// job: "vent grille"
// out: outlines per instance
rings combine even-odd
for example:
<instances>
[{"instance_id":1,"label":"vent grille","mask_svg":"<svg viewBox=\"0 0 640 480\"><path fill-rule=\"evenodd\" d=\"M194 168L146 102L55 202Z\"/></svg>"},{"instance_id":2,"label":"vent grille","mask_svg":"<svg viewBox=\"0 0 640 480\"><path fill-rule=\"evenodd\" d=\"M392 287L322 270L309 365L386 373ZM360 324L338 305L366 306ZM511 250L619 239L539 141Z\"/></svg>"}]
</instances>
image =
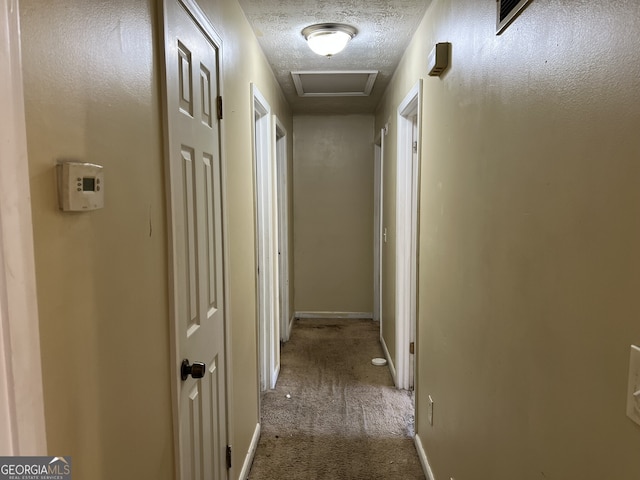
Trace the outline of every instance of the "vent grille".
<instances>
[{"instance_id":1,"label":"vent grille","mask_svg":"<svg viewBox=\"0 0 640 480\"><path fill-rule=\"evenodd\" d=\"M507 17L509 13L511 13L518 3L520 3L519 0L504 0L500 2L500 8L499 17L500 21L502 21Z\"/></svg>"},{"instance_id":2,"label":"vent grille","mask_svg":"<svg viewBox=\"0 0 640 480\"><path fill-rule=\"evenodd\" d=\"M512 22L531 1L532 0L497 0L497 34L500 34Z\"/></svg>"}]
</instances>

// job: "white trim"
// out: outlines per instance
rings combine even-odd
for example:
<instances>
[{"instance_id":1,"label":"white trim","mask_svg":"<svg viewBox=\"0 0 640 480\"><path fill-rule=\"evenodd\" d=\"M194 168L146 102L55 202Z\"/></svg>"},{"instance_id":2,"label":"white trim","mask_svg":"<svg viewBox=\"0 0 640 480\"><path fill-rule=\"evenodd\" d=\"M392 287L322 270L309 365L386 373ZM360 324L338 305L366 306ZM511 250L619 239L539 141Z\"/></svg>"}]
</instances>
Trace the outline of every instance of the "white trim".
<instances>
[{"instance_id":1,"label":"white trim","mask_svg":"<svg viewBox=\"0 0 640 480\"><path fill-rule=\"evenodd\" d=\"M0 424L4 425L0 433L0 456L45 455L47 450L45 428L44 402L33 243L33 229L31 209L20 43L20 32L18 2L13 0L0 0L0 97L4 106L0 111L0 157L2 161L2 174L0 178Z\"/></svg>"},{"instance_id":2,"label":"white trim","mask_svg":"<svg viewBox=\"0 0 640 480\"><path fill-rule=\"evenodd\" d=\"M280 364L279 360L275 366L275 368L271 373L270 381L272 386L271 388L275 388L277 381L278 380L281 367L281 362Z\"/></svg>"},{"instance_id":3,"label":"white trim","mask_svg":"<svg viewBox=\"0 0 640 480\"><path fill-rule=\"evenodd\" d=\"M414 437L414 441L417 452L424 472L428 480L435 480L435 476L430 465L424 448L421 440L417 432Z\"/></svg>"},{"instance_id":4,"label":"white trim","mask_svg":"<svg viewBox=\"0 0 640 480\"><path fill-rule=\"evenodd\" d=\"M398 138L397 143L396 230L396 299L395 314L396 320L397 388L408 389L413 388L413 359L409 351L410 342L415 341L416 303L417 223L417 195L418 167L420 160L420 114L422 82L420 79L410 91L397 109ZM414 155L413 146L414 137L417 144L417 155Z\"/></svg>"},{"instance_id":5,"label":"white trim","mask_svg":"<svg viewBox=\"0 0 640 480\"><path fill-rule=\"evenodd\" d=\"M238 478L241 480L245 480L248 478L259 442L261 431L261 424L257 422L254 432L250 445L243 464L242 469Z\"/></svg>"},{"instance_id":6,"label":"white trim","mask_svg":"<svg viewBox=\"0 0 640 480\"><path fill-rule=\"evenodd\" d=\"M196 0L176 0L182 4L188 14L192 17L194 21L215 44L219 49L221 45L221 38L217 31L206 14L202 10Z\"/></svg>"},{"instance_id":7,"label":"white trim","mask_svg":"<svg viewBox=\"0 0 640 480\"><path fill-rule=\"evenodd\" d=\"M225 135L225 120L219 119L219 145L221 160L222 200L223 254L223 267L225 318L225 361L226 369L225 373L226 387L226 431L227 445L233 445L235 439L234 430L230 426L234 417L233 372L232 354L233 350L232 331L230 327L233 323L230 293L230 274L228 266L230 265L229 238L228 192L227 161ZM223 79L224 51L222 38L217 34L217 30L213 27L218 43L218 58L219 62L218 69L218 92L221 98L224 98L224 83ZM235 470L232 462L232 468L228 470L227 479L232 478ZM256 418L260 418L259 406L256 412Z\"/></svg>"},{"instance_id":8,"label":"white trim","mask_svg":"<svg viewBox=\"0 0 640 480\"><path fill-rule=\"evenodd\" d=\"M258 321L260 390L264 391L275 387L279 370L280 356L280 333L278 296L279 290L279 281L277 255L277 220L275 200L275 163L273 159L272 137L273 133L271 107L256 85L251 82L253 144L255 187L257 272L257 297Z\"/></svg>"},{"instance_id":9,"label":"white trim","mask_svg":"<svg viewBox=\"0 0 640 480\"><path fill-rule=\"evenodd\" d=\"M373 319L373 312L339 312L317 311L299 311L295 313L295 318L300 319L317 319L334 318L357 319Z\"/></svg>"},{"instance_id":10,"label":"white trim","mask_svg":"<svg viewBox=\"0 0 640 480\"><path fill-rule=\"evenodd\" d=\"M380 321L380 329L381 335L383 326L382 317L383 279L383 229L384 193L384 149L385 145L384 138L386 134L386 128L382 128L376 137L374 144L374 282L373 287L374 291L373 296L374 300L373 317L374 321Z\"/></svg>"},{"instance_id":11,"label":"white trim","mask_svg":"<svg viewBox=\"0 0 640 480\"><path fill-rule=\"evenodd\" d=\"M387 360L387 364L395 385L397 385L397 374L395 366L393 359L390 354L387 346L383 336L381 334L380 338L380 342L383 349L384 355Z\"/></svg>"},{"instance_id":12,"label":"white trim","mask_svg":"<svg viewBox=\"0 0 640 480\"><path fill-rule=\"evenodd\" d=\"M278 234L278 240L277 244L278 254L280 325L280 340L287 342L290 336L289 320L290 316L290 294L291 288L289 278L289 217L288 170L287 133L286 129L277 116L274 114L274 156L276 164L276 195Z\"/></svg>"},{"instance_id":13,"label":"white trim","mask_svg":"<svg viewBox=\"0 0 640 480\"><path fill-rule=\"evenodd\" d=\"M289 339L293 330L294 323L296 318L295 313L292 313L290 317L288 327L289 337Z\"/></svg>"},{"instance_id":14,"label":"white trim","mask_svg":"<svg viewBox=\"0 0 640 480\"><path fill-rule=\"evenodd\" d=\"M373 248L373 321L380 321L381 315L381 240L382 235L381 214L381 202L380 202L382 190L381 185L381 146L374 143L374 208L373 223L374 223Z\"/></svg>"}]
</instances>

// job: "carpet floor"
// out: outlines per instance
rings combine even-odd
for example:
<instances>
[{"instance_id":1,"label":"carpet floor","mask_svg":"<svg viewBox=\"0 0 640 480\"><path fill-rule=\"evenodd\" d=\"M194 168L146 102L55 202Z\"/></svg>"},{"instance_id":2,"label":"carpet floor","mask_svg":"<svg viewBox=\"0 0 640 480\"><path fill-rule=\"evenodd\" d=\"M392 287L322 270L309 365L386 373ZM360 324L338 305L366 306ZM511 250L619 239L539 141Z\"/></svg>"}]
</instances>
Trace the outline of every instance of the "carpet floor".
<instances>
[{"instance_id":1,"label":"carpet floor","mask_svg":"<svg viewBox=\"0 0 640 480\"><path fill-rule=\"evenodd\" d=\"M281 371L276 388L262 396L262 432L249 478L253 480L296 479L355 479L370 480L375 479L404 480L425 478L413 441L414 413L412 392L395 389L388 367L373 366L370 359L384 356L379 341L379 324L368 320L338 319L301 319L296 322L289 342L283 345L281 356Z\"/></svg>"}]
</instances>

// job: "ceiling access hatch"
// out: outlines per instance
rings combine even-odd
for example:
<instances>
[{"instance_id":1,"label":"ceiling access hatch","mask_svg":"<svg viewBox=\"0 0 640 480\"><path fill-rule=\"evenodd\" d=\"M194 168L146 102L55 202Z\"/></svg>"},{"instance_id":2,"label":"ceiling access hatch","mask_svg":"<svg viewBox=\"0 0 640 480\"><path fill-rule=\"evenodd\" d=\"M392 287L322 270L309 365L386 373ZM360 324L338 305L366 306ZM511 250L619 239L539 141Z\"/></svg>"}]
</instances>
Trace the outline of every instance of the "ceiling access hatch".
<instances>
[{"instance_id":1,"label":"ceiling access hatch","mask_svg":"<svg viewBox=\"0 0 640 480\"><path fill-rule=\"evenodd\" d=\"M297 71L291 73L298 95L302 97L343 96L369 96L373 87L378 71Z\"/></svg>"},{"instance_id":2,"label":"ceiling access hatch","mask_svg":"<svg viewBox=\"0 0 640 480\"><path fill-rule=\"evenodd\" d=\"M497 0L497 15L496 34L500 35L533 0Z\"/></svg>"}]
</instances>

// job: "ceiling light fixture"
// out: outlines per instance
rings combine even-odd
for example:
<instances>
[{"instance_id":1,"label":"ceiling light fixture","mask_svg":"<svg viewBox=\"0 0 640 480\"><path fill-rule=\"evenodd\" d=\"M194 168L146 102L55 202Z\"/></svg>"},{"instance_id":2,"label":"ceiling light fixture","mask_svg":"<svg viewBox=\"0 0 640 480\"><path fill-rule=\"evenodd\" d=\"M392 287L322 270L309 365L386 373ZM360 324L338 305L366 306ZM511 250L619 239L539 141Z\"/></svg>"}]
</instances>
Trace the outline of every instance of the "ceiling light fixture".
<instances>
[{"instance_id":1,"label":"ceiling light fixture","mask_svg":"<svg viewBox=\"0 0 640 480\"><path fill-rule=\"evenodd\" d=\"M357 34L357 29L347 24L327 23L322 23L309 26L303 29L301 33L306 39L311 50L320 55L330 57L338 53L344 49L349 41Z\"/></svg>"}]
</instances>

